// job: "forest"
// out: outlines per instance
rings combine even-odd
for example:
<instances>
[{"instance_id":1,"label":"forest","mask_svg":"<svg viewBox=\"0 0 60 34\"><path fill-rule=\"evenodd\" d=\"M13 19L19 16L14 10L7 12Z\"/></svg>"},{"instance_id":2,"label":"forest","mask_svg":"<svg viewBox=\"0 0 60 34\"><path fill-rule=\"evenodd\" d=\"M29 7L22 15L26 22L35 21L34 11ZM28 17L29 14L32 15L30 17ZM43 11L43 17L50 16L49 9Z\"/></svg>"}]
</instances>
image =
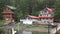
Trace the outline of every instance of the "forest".
<instances>
[{"instance_id":1,"label":"forest","mask_svg":"<svg viewBox=\"0 0 60 34\"><path fill-rule=\"evenodd\" d=\"M33 15L38 16L39 15L39 11L43 9L47 6L53 8L54 10L54 17L59 18L60 20L60 0L0 0L0 19L2 19L2 13L1 13L3 9L3 8L4 5L8 5L13 6L17 8L14 12L15 12L15 16L14 16L16 20L18 20L23 17L29 15Z\"/></svg>"}]
</instances>

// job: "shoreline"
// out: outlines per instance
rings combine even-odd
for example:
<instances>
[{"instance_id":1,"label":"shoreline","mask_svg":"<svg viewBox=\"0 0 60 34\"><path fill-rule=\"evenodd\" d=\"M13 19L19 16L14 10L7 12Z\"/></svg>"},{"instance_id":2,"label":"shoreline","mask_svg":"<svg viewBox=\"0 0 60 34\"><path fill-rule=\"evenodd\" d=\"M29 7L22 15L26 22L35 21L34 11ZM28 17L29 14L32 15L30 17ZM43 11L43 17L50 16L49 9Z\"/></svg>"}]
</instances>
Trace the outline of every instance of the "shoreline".
<instances>
[{"instance_id":1,"label":"shoreline","mask_svg":"<svg viewBox=\"0 0 60 34\"><path fill-rule=\"evenodd\" d=\"M35 31L44 32L48 32L48 28L47 28L44 26L39 26L33 27L35 26L31 27L33 26L28 26L28 27L24 25L25 26L20 25L19 27L15 25L11 26L6 26L0 27L2 29L10 29L10 31L13 27L15 30L19 30L28 31Z\"/></svg>"}]
</instances>

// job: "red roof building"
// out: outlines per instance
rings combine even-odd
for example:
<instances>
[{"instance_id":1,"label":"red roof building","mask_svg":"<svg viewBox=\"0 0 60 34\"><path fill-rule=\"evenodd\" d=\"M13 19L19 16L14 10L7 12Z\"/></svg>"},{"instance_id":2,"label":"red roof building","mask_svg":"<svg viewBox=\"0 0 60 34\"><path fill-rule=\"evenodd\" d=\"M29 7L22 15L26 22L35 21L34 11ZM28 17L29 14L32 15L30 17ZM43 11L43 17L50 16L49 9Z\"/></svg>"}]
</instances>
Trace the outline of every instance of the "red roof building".
<instances>
[{"instance_id":1,"label":"red roof building","mask_svg":"<svg viewBox=\"0 0 60 34\"><path fill-rule=\"evenodd\" d=\"M40 19L40 22L43 23L50 23L48 22L53 23L53 18L54 16L53 9L46 7L45 9L41 10L39 16L34 16L30 15L27 17L33 18Z\"/></svg>"}]
</instances>

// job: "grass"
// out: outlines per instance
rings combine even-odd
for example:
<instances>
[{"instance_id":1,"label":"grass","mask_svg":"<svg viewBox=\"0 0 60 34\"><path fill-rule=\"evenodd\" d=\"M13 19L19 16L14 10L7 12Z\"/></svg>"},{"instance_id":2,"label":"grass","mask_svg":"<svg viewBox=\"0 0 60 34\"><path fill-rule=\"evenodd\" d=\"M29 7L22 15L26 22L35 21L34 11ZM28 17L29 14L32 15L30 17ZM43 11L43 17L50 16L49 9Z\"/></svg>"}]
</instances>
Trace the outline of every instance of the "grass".
<instances>
[{"instance_id":1,"label":"grass","mask_svg":"<svg viewBox=\"0 0 60 34\"><path fill-rule=\"evenodd\" d=\"M21 22L17 22L16 25L16 26L21 25Z\"/></svg>"},{"instance_id":2,"label":"grass","mask_svg":"<svg viewBox=\"0 0 60 34\"><path fill-rule=\"evenodd\" d=\"M18 26L24 26L31 27L29 26L33 27L44 26L49 26L49 24L24 24L20 22L18 22L17 21L16 26L20 25ZM51 25L50 26L51 28Z\"/></svg>"},{"instance_id":3,"label":"grass","mask_svg":"<svg viewBox=\"0 0 60 34\"><path fill-rule=\"evenodd\" d=\"M0 20L0 24L3 24L5 21L4 20Z\"/></svg>"},{"instance_id":4,"label":"grass","mask_svg":"<svg viewBox=\"0 0 60 34\"><path fill-rule=\"evenodd\" d=\"M16 24L17 27L19 23L19 26L23 26L21 25L28 27L34 27L45 26L49 26L46 24L23 24L19 22L17 23Z\"/></svg>"}]
</instances>

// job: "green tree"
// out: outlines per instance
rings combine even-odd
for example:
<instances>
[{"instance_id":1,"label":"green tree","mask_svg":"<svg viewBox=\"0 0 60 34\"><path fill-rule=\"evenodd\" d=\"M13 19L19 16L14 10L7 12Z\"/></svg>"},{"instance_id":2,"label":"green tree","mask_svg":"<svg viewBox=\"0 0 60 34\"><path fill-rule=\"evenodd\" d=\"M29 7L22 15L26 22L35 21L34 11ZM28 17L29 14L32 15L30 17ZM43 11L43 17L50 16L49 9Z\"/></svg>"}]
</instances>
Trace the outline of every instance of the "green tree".
<instances>
[{"instance_id":1,"label":"green tree","mask_svg":"<svg viewBox=\"0 0 60 34\"><path fill-rule=\"evenodd\" d=\"M60 1L59 3L60 0L56 0L55 4L53 5L55 10L54 13L55 11L55 16L56 18L60 18L60 14L59 16L60 12Z\"/></svg>"}]
</instances>

